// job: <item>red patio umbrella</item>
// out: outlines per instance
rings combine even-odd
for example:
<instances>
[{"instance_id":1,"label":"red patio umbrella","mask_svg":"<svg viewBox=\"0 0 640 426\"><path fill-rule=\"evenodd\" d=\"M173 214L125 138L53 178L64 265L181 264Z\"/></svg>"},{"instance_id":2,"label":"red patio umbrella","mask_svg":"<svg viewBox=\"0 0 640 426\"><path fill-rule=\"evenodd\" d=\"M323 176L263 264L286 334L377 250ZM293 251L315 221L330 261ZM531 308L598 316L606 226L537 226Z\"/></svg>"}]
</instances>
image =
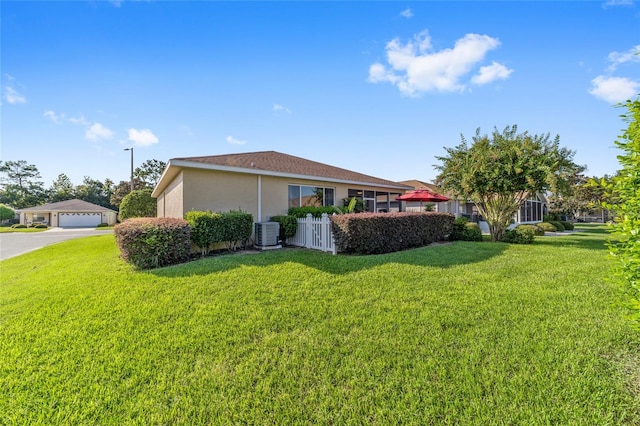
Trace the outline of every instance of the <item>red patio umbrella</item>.
<instances>
[{"instance_id":1,"label":"red patio umbrella","mask_svg":"<svg viewBox=\"0 0 640 426\"><path fill-rule=\"evenodd\" d=\"M401 201L409 201L432 202L440 202L449 201L450 198L430 191L425 189L421 189L408 192L395 199Z\"/></svg>"}]
</instances>

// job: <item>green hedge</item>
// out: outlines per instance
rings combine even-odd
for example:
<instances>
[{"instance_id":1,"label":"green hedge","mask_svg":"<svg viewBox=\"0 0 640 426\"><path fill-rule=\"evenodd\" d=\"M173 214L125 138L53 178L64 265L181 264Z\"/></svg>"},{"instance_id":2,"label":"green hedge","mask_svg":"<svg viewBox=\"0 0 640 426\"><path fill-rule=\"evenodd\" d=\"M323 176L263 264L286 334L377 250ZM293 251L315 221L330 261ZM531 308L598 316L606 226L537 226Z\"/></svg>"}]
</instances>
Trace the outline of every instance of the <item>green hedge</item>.
<instances>
[{"instance_id":1,"label":"green hedge","mask_svg":"<svg viewBox=\"0 0 640 426\"><path fill-rule=\"evenodd\" d=\"M332 206L325 206L321 207L315 206L306 206L302 207L293 207L288 209L288 215L293 216L297 218L306 218L309 213L316 218L320 218L324 212L328 214L328 215L332 215L333 213L337 213L337 209L341 211L343 210L339 208Z\"/></svg>"},{"instance_id":2,"label":"green hedge","mask_svg":"<svg viewBox=\"0 0 640 426\"><path fill-rule=\"evenodd\" d=\"M516 227L516 229L529 229L533 230L534 234L534 236L544 236L545 234L545 230L541 227L535 224L521 224Z\"/></svg>"},{"instance_id":3,"label":"green hedge","mask_svg":"<svg viewBox=\"0 0 640 426\"><path fill-rule=\"evenodd\" d=\"M573 224L573 223L565 221L560 221L560 223L564 226L565 230L574 230L575 228Z\"/></svg>"},{"instance_id":4,"label":"green hedge","mask_svg":"<svg viewBox=\"0 0 640 426\"><path fill-rule=\"evenodd\" d=\"M468 222L468 219L464 217L459 217L454 220L452 232L449 237L449 240L454 241L458 240L463 241L482 241L482 232L478 224L473 222Z\"/></svg>"},{"instance_id":5,"label":"green hedge","mask_svg":"<svg viewBox=\"0 0 640 426\"><path fill-rule=\"evenodd\" d=\"M407 212L403 213L362 213L331 216L331 226L337 250L344 253L365 254L373 254L393 252L427 245L437 241L441 241L452 232L454 217L447 213L412 213Z\"/></svg>"},{"instance_id":6,"label":"green hedge","mask_svg":"<svg viewBox=\"0 0 640 426\"><path fill-rule=\"evenodd\" d=\"M548 221L556 228L556 232L563 232L565 231L565 227L563 225L560 221Z\"/></svg>"},{"instance_id":7,"label":"green hedge","mask_svg":"<svg viewBox=\"0 0 640 426\"><path fill-rule=\"evenodd\" d=\"M535 224L546 232L555 232L558 230L557 229L552 223L548 222L542 222Z\"/></svg>"},{"instance_id":8,"label":"green hedge","mask_svg":"<svg viewBox=\"0 0 640 426\"><path fill-rule=\"evenodd\" d=\"M115 226L114 231L117 243L121 253L121 258L140 269L150 269L180 263L189 259L191 248L190 238L191 230L187 221L175 218L131 218Z\"/></svg>"},{"instance_id":9,"label":"green hedge","mask_svg":"<svg viewBox=\"0 0 640 426\"><path fill-rule=\"evenodd\" d=\"M533 228L519 226L514 229L510 230L506 230L503 235L502 242L506 243L519 244L529 244L533 243L535 237Z\"/></svg>"},{"instance_id":10,"label":"green hedge","mask_svg":"<svg viewBox=\"0 0 640 426\"><path fill-rule=\"evenodd\" d=\"M209 211L190 211L186 213L185 217L192 229L191 234L191 241L200 248L202 256L208 254L212 244L223 243L228 249L234 250L245 243L251 236L253 232L253 216L248 213L237 211L233 211L221 213L213 213Z\"/></svg>"},{"instance_id":11,"label":"green hedge","mask_svg":"<svg viewBox=\"0 0 640 426\"><path fill-rule=\"evenodd\" d=\"M272 216L270 220L274 222L278 222L280 225L279 229L280 234L279 237L282 242L285 243L287 238L295 236L298 226L297 218L293 216L287 215L278 215L276 216Z\"/></svg>"}]
</instances>

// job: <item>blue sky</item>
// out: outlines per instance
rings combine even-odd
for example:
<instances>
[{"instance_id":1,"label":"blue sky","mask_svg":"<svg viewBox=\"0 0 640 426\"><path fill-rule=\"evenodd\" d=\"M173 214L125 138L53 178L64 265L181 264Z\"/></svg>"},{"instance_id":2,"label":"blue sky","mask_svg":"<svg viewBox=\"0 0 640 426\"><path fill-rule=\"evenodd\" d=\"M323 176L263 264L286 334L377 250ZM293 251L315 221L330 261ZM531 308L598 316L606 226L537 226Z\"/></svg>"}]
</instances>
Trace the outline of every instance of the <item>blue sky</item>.
<instances>
[{"instance_id":1,"label":"blue sky","mask_svg":"<svg viewBox=\"0 0 640 426\"><path fill-rule=\"evenodd\" d=\"M134 146L135 165L153 159L274 150L396 181L408 179L433 180L437 155L460 143L461 133L470 141L479 126L484 133L513 124L532 133L560 134L561 145L576 151L575 161L588 167L589 175L613 174L618 168L614 141L624 126L616 103L640 94L640 31L640 5L630 0L573 2L321 2L11 1L1 1L1 160L24 160L37 166L47 187L63 172L77 185L84 178L122 180L129 179L130 157L123 149Z\"/></svg>"}]
</instances>

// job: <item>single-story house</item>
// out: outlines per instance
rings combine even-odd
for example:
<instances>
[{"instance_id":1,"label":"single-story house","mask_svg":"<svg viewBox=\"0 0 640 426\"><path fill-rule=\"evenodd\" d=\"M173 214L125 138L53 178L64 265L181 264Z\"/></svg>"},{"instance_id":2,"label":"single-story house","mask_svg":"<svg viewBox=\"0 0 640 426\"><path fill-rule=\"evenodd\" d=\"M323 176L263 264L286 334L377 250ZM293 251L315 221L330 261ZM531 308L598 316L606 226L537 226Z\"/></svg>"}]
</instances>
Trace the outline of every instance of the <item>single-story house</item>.
<instances>
[{"instance_id":1,"label":"single-story house","mask_svg":"<svg viewBox=\"0 0 640 426\"><path fill-rule=\"evenodd\" d=\"M183 217L190 210L209 210L215 212L239 210L252 214L256 222L268 221L271 216L287 214L289 208L309 205L324 206L343 206L343 200L355 197L363 201L366 211L375 212L399 211L399 202L394 199L412 188L406 185L290 155L271 151L170 159L152 194L157 200L157 217Z\"/></svg>"},{"instance_id":2,"label":"single-story house","mask_svg":"<svg viewBox=\"0 0 640 426\"><path fill-rule=\"evenodd\" d=\"M538 193L524 201L519 210L514 217L514 224L533 223L543 221L543 216L548 213L548 200L543 194ZM443 195L449 196L452 200L445 202L435 203L435 210L441 212L453 213L456 217L460 216L464 216L473 221L478 221L479 214L475 205L467 200L459 199L445 192ZM407 180L399 183L411 186L414 189L426 189L435 192L439 192L439 188L435 185L417 180ZM408 204L407 210L415 209L416 202L411 205Z\"/></svg>"},{"instance_id":3,"label":"single-story house","mask_svg":"<svg viewBox=\"0 0 640 426\"><path fill-rule=\"evenodd\" d=\"M28 208L20 209L20 223L26 225L44 224L55 227L94 227L102 223L106 223L113 226L116 223L117 215L116 211L85 201L77 199L56 202Z\"/></svg>"}]
</instances>

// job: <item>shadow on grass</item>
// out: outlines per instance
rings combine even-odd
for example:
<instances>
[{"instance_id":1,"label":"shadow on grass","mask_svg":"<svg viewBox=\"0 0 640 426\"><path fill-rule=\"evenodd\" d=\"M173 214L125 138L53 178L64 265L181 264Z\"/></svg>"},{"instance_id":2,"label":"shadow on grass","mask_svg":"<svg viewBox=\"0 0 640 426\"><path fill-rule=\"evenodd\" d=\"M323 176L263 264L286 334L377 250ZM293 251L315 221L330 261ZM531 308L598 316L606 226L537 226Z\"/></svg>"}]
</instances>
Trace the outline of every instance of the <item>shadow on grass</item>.
<instances>
[{"instance_id":1,"label":"shadow on grass","mask_svg":"<svg viewBox=\"0 0 640 426\"><path fill-rule=\"evenodd\" d=\"M451 243L433 244L429 246L393 253L374 255L333 255L313 250L298 248L288 248L272 251L223 255L205 258L178 265L147 271L146 273L163 277L179 277L198 276L221 272L243 267L265 267L288 263L298 263L331 274L345 274L389 264L401 264L431 267L445 269L457 266L482 262L499 255L511 246L505 243L479 242L466 242L458 241ZM548 246L552 249L566 247L595 250L605 250L608 231L606 225L583 226L576 228L576 232L569 235L562 235L537 238L533 246Z\"/></svg>"},{"instance_id":2,"label":"shadow on grass","mask_svg":"<svg viewBox=\"0 0 640 426\"><path fill-rule=\"evenodd\" d=\"M427 266L445 269L460 265L481 262L498 255L508 248L507 244L497 243L455 242L452 243L433 244L429 246L393 253L374 255L346 255L342 254L334 255L313 250L298 248L286 248L281 250L250 254L233 254L206 258L179 265L159 269L147 272L155 275L165 277L181 277L207 274L225 271L241 267L260 266L270 266L287 263L298 263L331 274L346 274L366 269L395 263L419 266Z\"/></svg>"}]
</instances>

